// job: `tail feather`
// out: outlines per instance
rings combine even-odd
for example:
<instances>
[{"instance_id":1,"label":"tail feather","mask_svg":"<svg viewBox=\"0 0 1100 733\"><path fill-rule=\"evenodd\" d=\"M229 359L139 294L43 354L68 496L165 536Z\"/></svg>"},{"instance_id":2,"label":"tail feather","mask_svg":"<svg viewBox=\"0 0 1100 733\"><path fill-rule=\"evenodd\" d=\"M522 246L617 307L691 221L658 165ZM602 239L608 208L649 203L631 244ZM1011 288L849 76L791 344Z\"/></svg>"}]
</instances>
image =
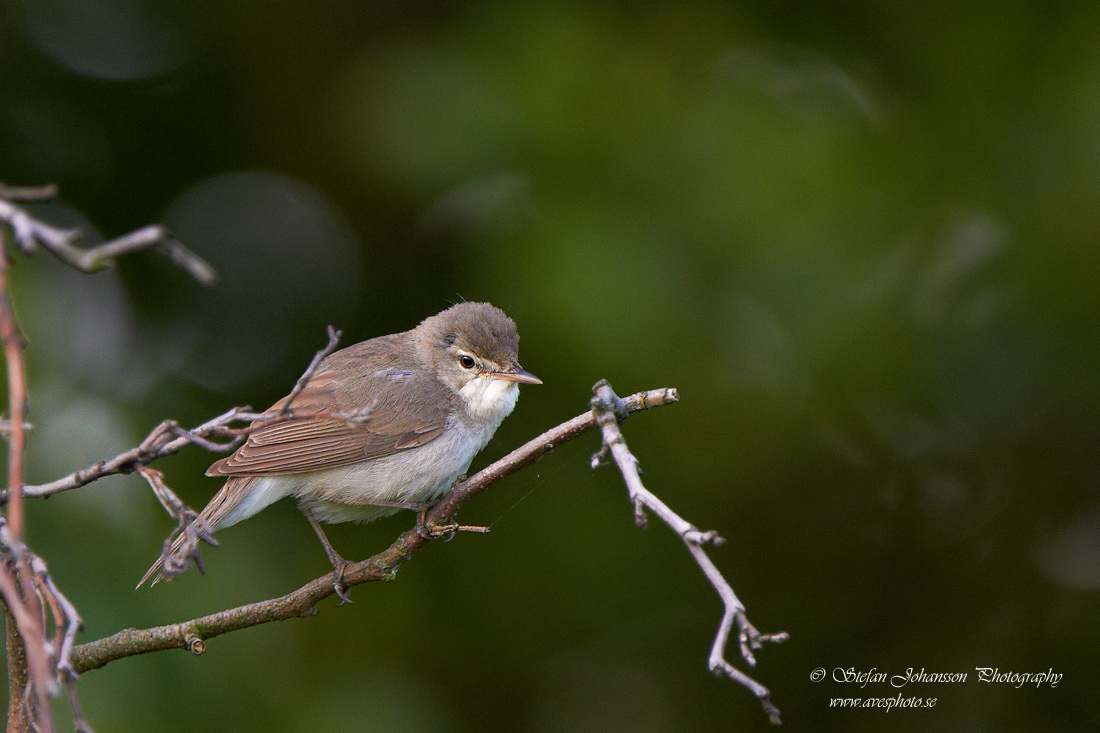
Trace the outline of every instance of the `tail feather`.
<instances>
[{"instance_id":1,"label":"tail feather","mask_svg":"<svg viewBox=\"0 0 1100 733\"><path fill-rule=\"evenodd\" d=\"M234 477L229 479L194 519L183 527L177 536L170 542L166 541L162 553L140 580L136 587L139 588L151 579L150 587L181 573L193 562L201 573L204 569L196 547L200 540L216 546L217 542L209 535L216 530L228 526L236 521L224 521L229 513L249 495L257 482L258 477Z\"/></svg>"},{"instance_id":2,"label":"tail feather","mask_svg":"<svg viewBox=\"0 0 1100 733\"><path fill-rule=\"evenodd\" d=\"M150 568L145 573L135 588L139 588L152 578L150 587L154 586L163 579L167 579L169 575L161 571L164 565L166 558L176 556L186 540L186 534L182 532L173 541L169 547L166 541L166 546L162 553Z\"/></svg>"}]
</instances>

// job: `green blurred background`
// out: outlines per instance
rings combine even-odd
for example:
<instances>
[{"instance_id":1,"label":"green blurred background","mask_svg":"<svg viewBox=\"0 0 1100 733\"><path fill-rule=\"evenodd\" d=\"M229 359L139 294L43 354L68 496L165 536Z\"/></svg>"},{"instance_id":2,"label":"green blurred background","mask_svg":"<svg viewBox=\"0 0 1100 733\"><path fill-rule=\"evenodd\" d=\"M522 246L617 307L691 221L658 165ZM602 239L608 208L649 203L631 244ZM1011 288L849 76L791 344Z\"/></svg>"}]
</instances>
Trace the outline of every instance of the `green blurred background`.
<instances>
[{"instance_id":1,"label":"green blurred background","mask_svg":"<svg viewBox=\"0 0 1100 733\"><path fill-rule=\"evenodd\" d=\"M334 323L350 342L408 328L457 299L493 301L520 324L523 365L541 377L473 466L479 467L584 408L594 381L607 377L620 394L674 385L683 402L629 419L624 431L651 488L689 520L730 540L711 552L763 631L789 630L790 642L761 651L754 676L769 687L790 731L1096 730L1100 599L1100 318L1100 3L1038 2L604 3L157 2L153 0L9 0L0 7L0 181L62 186L58 202L31 207L42 218L111 236L160 221L220 270L221 284L206 291L151 253L89 278L44 257L16 258L12 289L29 345L32 423L29 482L46 481L136 444L163 417L194 425L238 403L262 407L286 393ZM598 441L588 435L469 503L460 518L494 530L428 546L390 582L353 590L354 605L213 640L202 658L174 651L123 660L81 678L80 696L99 731L652 731L769 729L755 699L705 669L720 604L673 534L658 524L639 532L615 470L586 468ZM329 569L310 529L288 501L223 534L199 573L147 591L132 589L173 526L139 478L114 478L29 507L29 537L86 618L85 641L128 627L162 624L281 594ZM809 681L813 669L969 671L967 684L893 687ZM196 449L157 464L186 502L200 507L219 485L201 475L212 457ZM413 523L407 514L368 526L340 525L329 535L346 557L367 557ZM895 695L938 697L934 710L829 710L830 696ZM977 683L974 667L1065 675L1055 689Z\"/></svg>"}]
</instances>

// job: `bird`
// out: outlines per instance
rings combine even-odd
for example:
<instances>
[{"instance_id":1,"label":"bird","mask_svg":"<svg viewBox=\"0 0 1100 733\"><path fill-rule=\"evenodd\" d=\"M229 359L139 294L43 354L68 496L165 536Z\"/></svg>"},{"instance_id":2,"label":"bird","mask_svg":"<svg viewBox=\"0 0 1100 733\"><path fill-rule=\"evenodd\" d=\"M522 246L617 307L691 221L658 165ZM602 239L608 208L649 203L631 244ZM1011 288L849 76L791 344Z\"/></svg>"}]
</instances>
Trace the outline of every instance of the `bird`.
<instances>
[{"instance_id":1,"label":"bird","mask_svg":"<svg viewBox=\"0 0 1100 733\"><path fill-rule=\"evenodd\" d=\"M194 520L204 537L249 518L280 499L293 497L311 524L336 572L334 582L337 594L347 602L341 578L348 562L333 550L320 523L365 522L408 508L421 509L440 497L462 475L516 405L520 384L542 384L540 379L519 366L517 325L502 310L486 302L461 302L425 319L412 330L378 337L338 350L323 359L298 394L291 393L268 410L277 413L291 403L284 419L254 422L246 440L234 453L212 464L205 474L227 479ZM138 585L168 577L163 564L184 542L183 532L146 573Z\"/></svg>"}]
</instances>

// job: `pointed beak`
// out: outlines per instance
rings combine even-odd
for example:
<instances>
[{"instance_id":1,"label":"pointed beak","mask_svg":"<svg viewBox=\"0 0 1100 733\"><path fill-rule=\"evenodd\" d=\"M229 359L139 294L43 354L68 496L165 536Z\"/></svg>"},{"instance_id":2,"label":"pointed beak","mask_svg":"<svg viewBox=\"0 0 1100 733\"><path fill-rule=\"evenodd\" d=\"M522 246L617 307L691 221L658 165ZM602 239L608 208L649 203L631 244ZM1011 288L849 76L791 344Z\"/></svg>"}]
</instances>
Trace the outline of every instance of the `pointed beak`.
<instances>
[{"instance_id":1,"label":"pointed beak","mask_svg":"<svg viewBox=\"0 0 1100 733\"><path fill-rule=\"evenodd\" d=\"M510 381L522 384L543 384L542 380L518 366L506 372L497 372L493 374L494 378Z\"/></svg>"}]
</instances>

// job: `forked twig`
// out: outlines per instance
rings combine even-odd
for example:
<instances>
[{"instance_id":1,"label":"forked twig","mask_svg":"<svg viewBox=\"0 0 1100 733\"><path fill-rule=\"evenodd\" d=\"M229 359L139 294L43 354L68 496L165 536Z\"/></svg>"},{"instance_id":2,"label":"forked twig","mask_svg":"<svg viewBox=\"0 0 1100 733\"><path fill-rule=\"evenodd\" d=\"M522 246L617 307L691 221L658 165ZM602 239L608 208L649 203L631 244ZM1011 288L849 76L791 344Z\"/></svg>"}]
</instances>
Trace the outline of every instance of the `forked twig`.
<instances>
[{"instance_id":1,"label":"forked twig","mask_svg":"<svg viewBox=\"0 0 1100 733\"><path fill-rule=\"evenodd\" d=\"M708 666L713 673L726 676L747 688L759 699L772 724L780 725L780 711L771 703L769 690L730 664L725 658L725 651L734 621L738 624L741 655L748 665L755 666L756 661L752 651L760 649L767 642L787 641L788 633L762 634L748 621L744 607L729 584L707 555L703 547L708 544L721 545L725 540L712 531L702 532L678 515L642 484L637 458L630 452L618 424L628 415L624 403L614 392L606 380L601 380L593 388L595 395L591 401L593 414L601 430L603 440L601 449L593 456L591 463L594 469L610 454L623 476L635 514L635 523L644 528L646 524L645 509L650 510L678 534L724 603L724 613L709 655Z\"/></svg>"},{"instance_id":2,"label":"forked twig","mask_svg":"<svg viewBox=\"0 0 1100 733\"><path fill-rule=\"evenodd\" d=\"M23 693L24 709L30 722L39 730L54 730L47 708L40 707L56 692L58 680L67 684L76 731L90 733L92 729L84 718L77 698L75 686L78 676L72 664L75 637L83 627L83 622L75 607L55 584L43 559L35 554L10 531L5 521L0 517L0 546L9 563L22 569L18 575L31 579L32 592L28 593L16 585L7 568L0 575L0 586L9 609L18 624L28 658L30 683ZM47 634L39 598L50 608L53 630L52 638ZM12 597L20 600L13 604Z\"/></svg>"},{"instance_id":3,"label":"forked twig","mask_svg":"<svg viewBox=\"0 0 1100 733\"><path fill-rule=\"evenodd\" d=\"M31 565L35 580L36 588L40 596L46 599L52 613L55 632L56 666L60 680L65 683L68 690L75 729L79 733L92 733L92 729L85 718L79 702L76 687L79 675L73 668L72 655L76 636L83 628L83 622L75 607L54 583L44 560L37 556L32 556Z\"/></svg>"},{"instance_id":4,"label":"forked twig","mask_svg":"<svg viewBox=\"0 0 1100 733\"><path fill-rule=\"evenodd\" d=\"M75 245L84 236L80 229L61 229L35 218L19 206L0 196L0 223L7 225L12 230L14 242L24 254L31 254L39 246L70 267L86 273L94 272L111 266L118 257L144 249L153 249L204 285L212 285L218 278L212 266L177 240L162 226L150 225L87 249L82 249ZM35 193L37 189L7 189L22 194ZM56 194L56 189L43 188L37 192ZM31 200L40 200L47 197L39 195Z\"/></svg>"},{"instance_id":5,"label":"forked twig","mask_svg":"<svg viewBox=\"0 0 1100 733\"><path fill-rule=\"evenodd\" d=\"M197 512L185 505L165 483L161 472L146 466L141 466L136 470L148 484L167 513L177 521L177 529L173 531L165 541L162 553L163 562L162 571L166 576L172 576L182 573L193 563L200 573L204 573L204 566L198 548L200 541L212 546L217 546L218 542L212 537L212 530L203 517ZM179 546L172 550L178 536L183 538Z\"/></svg>"}]
</instances>

